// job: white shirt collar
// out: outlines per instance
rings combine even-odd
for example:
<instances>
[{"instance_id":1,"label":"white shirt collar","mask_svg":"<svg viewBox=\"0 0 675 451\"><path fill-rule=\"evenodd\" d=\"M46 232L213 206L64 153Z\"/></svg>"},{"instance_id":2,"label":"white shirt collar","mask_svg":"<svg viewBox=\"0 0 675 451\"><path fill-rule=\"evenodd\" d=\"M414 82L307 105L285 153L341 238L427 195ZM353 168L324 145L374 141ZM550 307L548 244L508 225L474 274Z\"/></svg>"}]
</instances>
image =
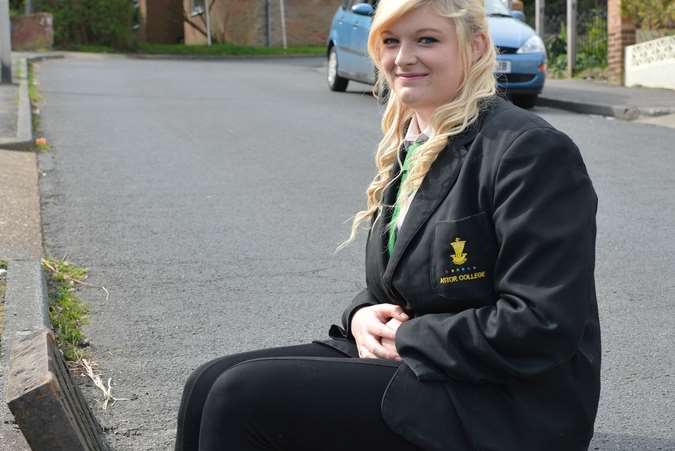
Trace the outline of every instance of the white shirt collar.
<instances>
[{"instance_id":1,"label":"white shirt collar","mask_svg":"<svg viewBox=\"0 0 675 451\"><path fill-rule=\"evenodd\" d=\"M415 142L421 139L421 140L425 141L433 137L434 133L433 129L430 123L421 133L419 130L419 126L417 120L416 115L413 115L408 126L404 140L406 142Z\"/></svg>"}]
</instances>

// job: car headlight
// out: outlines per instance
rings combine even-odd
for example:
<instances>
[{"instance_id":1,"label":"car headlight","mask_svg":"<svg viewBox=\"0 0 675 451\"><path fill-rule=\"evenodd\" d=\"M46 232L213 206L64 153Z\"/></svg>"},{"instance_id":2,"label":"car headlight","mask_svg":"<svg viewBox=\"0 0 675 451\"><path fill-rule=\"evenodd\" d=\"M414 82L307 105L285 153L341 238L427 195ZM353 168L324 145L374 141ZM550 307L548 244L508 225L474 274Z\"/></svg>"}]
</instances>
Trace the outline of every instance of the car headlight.
<instances>
[{"instance_id":1,"label":"car headlight","mask_svg":"<svg viewBox=\"0 0 675 451\"><path fill-rule=\"evenodd\" d=\"M517 51L518 54L531 53L546 53L545 45L541 38L535 34L530 37Z\"/></svg>"}]
</instances>

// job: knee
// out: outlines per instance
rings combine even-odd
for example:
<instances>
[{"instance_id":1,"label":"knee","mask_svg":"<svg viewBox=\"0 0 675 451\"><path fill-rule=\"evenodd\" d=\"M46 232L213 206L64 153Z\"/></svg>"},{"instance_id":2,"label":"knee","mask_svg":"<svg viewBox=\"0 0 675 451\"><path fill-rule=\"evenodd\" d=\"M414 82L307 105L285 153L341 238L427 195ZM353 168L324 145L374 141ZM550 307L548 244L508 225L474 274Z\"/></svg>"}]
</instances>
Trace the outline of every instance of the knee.
<instances>
[{"instance_id":1,"label":"knee","mask_svg":"<svg viewBox=\"0 0 675 451\"><path fill-rule=\"evenodd\" d=\"M232 414L240 420L248 417L258 411L269 397L266 388L269 388L270 381L265 380L269 373L261 361L247 361L239 364L223 372L214 383L209 392L204 409L205 415L217 417L221 419L228 417Z\"/></svg>"},{"instance_id":2,"label":"knee","mask_svg":"<svg viewBox=\"0 0 675 451\"><path fill-rule=\"evenodd\" d=\"M202 385L200 382L207 378L204 376L208 373L208 369L212 366L212 362L208 362L201 365L193 371L189 376L185 382L183 390L183 396L189 396L197 386Z\"/></svg>"}]
</instances>

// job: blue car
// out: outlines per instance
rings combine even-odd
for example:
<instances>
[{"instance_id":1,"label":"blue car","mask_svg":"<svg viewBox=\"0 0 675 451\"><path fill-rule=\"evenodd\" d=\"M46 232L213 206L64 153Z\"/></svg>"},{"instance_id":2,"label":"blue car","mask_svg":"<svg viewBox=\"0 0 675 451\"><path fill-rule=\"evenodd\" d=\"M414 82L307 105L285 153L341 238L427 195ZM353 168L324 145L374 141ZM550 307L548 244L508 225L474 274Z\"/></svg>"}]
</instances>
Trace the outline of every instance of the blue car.
<instances>
[{"instance_id":1,"label":"blue car","mask_svg":"<svg viewBox=\"0 0 675 451\"><path fill-rule=\"evenodd\" d=\"M501 0L485 0L485 6L489 24L490 34L498 50L496 73L498 87L516 104L525 108L532 108L543 88L546 76L546 50L543 42L533 29L513 16L523 18L522 13L509 11ZM334 16L327 42L327 53L328 63L327 78L330 89L334 91L345 91L350 80L374 85L376 73L374 66L367 53L367 40L377 0L343 0Z\"/></svg>"}]
</instances>

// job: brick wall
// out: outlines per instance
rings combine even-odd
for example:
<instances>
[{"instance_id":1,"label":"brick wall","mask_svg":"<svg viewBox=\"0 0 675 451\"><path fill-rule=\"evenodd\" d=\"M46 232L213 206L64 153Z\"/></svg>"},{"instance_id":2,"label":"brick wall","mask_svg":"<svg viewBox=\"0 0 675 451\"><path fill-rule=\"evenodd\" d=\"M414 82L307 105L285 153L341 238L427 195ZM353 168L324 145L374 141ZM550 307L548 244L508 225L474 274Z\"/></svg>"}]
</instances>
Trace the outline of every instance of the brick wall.
<instances>
[{"instance_id":1,"label":"brick wall","mask_svg":"<svg viewBox=\"0 0 675 451\"><path fill-rule=\"evenodd\" d=\"M216 42L226 42L241 45L264 46L266 38L266 13L264 0L216 0L211 11L212 36ZM332 18L341 0L285 0L287 41L289 46L312 45L324 45ZM271 45L282 46L282 30L279 0L271 0ZM185 42L189 44L202 44L206 42L206 37L192 26L185 24ZM205 30L205 23L201 16L196 16L191 19ZM185 11L191 11L192 0L184 0Z\"/></svg>"},{"instance_id":2,"label":"brick wall","mask_svg":"<svg viewBox=\"0 0 675 451\"><path fill-rule=\"evenodd\" d=\"M261 14L264 18L264 6L261 11L260 0L216 0L210 11L211 33L214 42L228 42L243 45L258 45L257 38L260 33L258 19ZM192 0L184 0L184 8L189 18L196 26L184 24L185 42L188 44L205 44L207 40L206 35L206 23L204 14L192 16ZM211 0L204 0L210 4Z\"/></svg>"},{"instance_id":3,"label":"brick wall","mask_svg":"<svg viewBox=\"0 0 675 451\"><path fill-rule=\"evenodd\" d=\"M26 16L11 17L11 39L12 49L16 51L25 51L46 50L52 48L54 39L52 14L47 13L38 13Z\"/></svg>"},{"instance_id":4,"label":"brick wall","mask_svg":"<svg viewBox=\"0 0 675 451\"><path fill-rule=\"evenodd\" d=\"M623 85L625 78L625 47L636 43L636 32L635 27L629 19L621 15L621 0L608 0L608 59L609 81L611 84Z\"/></svg>"},{"instance_id":5,"label":"brick wall","mask_svg":"<svg viewBox=\"0 0 675 451\"><path fill-rule=\"evenodd\" d=\"M285 5L288 46L313 45L321 45L325 44L332 18L341 0L286 0ZM273 0L272 15L274 19L272 30L272 45L280 46L282 42L281 21L278 0ZM265 19L263 15L260 19L263 23Z\"/></svg>"}]
</instances>

